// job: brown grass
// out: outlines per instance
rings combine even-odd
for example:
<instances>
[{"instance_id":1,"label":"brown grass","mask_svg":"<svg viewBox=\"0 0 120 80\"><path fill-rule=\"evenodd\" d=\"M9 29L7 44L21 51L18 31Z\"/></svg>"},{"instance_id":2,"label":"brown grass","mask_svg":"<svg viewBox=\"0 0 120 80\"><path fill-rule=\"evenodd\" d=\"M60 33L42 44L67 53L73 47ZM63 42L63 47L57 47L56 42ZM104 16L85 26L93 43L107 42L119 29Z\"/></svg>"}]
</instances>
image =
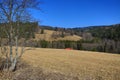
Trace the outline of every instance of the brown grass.
<instances>
[{"instance_id":1,"label":"brown grass","mask_svg":"<svg viewBox=\"0 0 120 80\"><path fill-rule=\"evenodd\" d=\"M48 49L36 48L33 50L26 51L26 52L23 56L23 60L27 62L30 65L34 67L36 67L44 69L46 71L52 72L56 72L67 75L71 76L75 76L79 78L81 80L120 80L120 55L116 54L111 54L95 52L85 51L70 50L58 49Z\"/></svg>"},{"instance_id":2,"label":"brown grass","mask_svg":"<svg viewBox=\"0 0 120 80\"><path fill-rule=\"evenodd\" d=\"M54 33L52 32L56 32L52 30L44 30L44 34L35 34L35 38L36 36L35 40L44 40L51 41L64 40L68 40L77 41L83 38L81 38L81 37L76 35L70 36L66 36L63 38L60 37L56 39L55 39L50 36Z\"/></svg>"},{"instance_id":3,"label":"brown grass","mask_svg":"<svg viewBox=\"0 0 120 80\"><path fill-rule=\"evenodd\" d=\"M0 71L0 80L79 80L78 77L71 76L59 73L59 72L48 71L41 69L43 68L38 67L34 67L29 65L25 62L24 61L20 61L17 66L17 70L13 72L7 71Z\"/></svg>"}]
</instances>

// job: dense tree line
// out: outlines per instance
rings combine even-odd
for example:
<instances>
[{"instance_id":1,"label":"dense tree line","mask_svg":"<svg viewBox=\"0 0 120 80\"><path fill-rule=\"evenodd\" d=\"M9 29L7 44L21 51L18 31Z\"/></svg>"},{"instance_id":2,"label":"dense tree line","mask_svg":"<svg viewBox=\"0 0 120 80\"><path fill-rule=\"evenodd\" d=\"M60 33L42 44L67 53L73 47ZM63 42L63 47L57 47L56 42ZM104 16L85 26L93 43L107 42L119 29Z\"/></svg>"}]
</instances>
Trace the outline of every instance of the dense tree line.
<instances>
[{"instance_id":1,"label":"dense tree line","mask_svg":"<svg viewBox=\"0 0 120 80\"><path fill-rule=\"evenodd\" d=\"M77 50L82 50L82 46L81 41L72 41L64 40L54 41L50 41L41 40L37 41L31 41L31 43L28 42L27 46L30 46L42 48L53 48L62 49L69 48ZM32 46L31 44L32 42Z\"/></svg>"},{"instance_id":2,"label":"dense tree line","mask_svg":"<svg viewBox=\"0 0 120 80\"><path fill-rule=\"evenodd\" d=\"M38 23L36 22L31 22L21 23L23 22L19 23L19 27L17 27L16 28L17 22L14 22L13 25L14 30L16 31L15 34L16 32L17 34L17 28L19 28L19 31L18 31L20 34L19 35L20 37L18 38L35 38L35 34L38 30ZM9 24L3 23L1 23L0 26L0 36L4 38L7 36L6 32L7 31L11 30L10 29ZM3 25L7 25L5 26ZM8 25L8 28L7 26ZM15 30L15 29L16 29L16 30ZM6 31L5 31L5 30L6 30Z\"/></svg>"},{"instance_id":3,"label":"dense tree line","mask_svg":"<svg viewBox=\"0 0 120 80\"><path fill-rule=\"evenodd\" d=\"M120 41L114 42L116 41L110 40L103 40L97 43L95 43L93 39L93 41L86 41L82 40L76 41L63 40L55 41L49 41L41 40L37 41L33 40L34 41L29 41L27 45L28 46L36 47L41 48L50 48L63 49L70 48L76 50L81 50L94 51L103 52L116 53L120 53L120 47L119 44L120 46Z\"/></svg>"}]
</instances>

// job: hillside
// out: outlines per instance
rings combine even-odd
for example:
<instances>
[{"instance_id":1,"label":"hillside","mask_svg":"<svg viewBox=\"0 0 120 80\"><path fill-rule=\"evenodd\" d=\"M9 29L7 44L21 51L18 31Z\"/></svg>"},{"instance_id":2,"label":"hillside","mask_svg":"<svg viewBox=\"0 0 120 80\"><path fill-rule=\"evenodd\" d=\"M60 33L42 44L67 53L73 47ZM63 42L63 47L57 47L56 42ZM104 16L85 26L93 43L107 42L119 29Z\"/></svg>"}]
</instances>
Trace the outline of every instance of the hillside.
<instances>
[{"instance_id":1,"label":"hillside","mask_svg":"<svg viewBox=\"0 0 120 80\"><path fill-rule=\"evenodd\" d=\"M62 31L58 31L50 30L45 29L43 34L37 33L35 35L35 40L42 40L51 41L64 40L77 41L81 39L81 37L76 35L68 35L64 37L60 37L59 34L59 33ZM53 33L54 33L58 34L58 37L56 38L52 37ZM56 34L56 36L57 36L57 35Z\"/></svg>"},{"instance_id":2,"label":"hillside","mask_svg":"<svg viewBox=\"0 0 120 80\"><path fill-rule=\"evenodd\" d=\"M105 25L101 26L103 25L99 26L92 26L84 27L78 28L80 27L76 28L72 28L67 30L71 30L75 33L74 34L78 35L82 35L82 34L87 32L91 33L93 37L102 38L100 39L105 39L118 40L119 42L120 38L120 30L119 32L120 28L120 24L115 24L111 25Z\"/></svg>"},{"instance_id":3,"label":"hillside","mask_svg":"<svg viewBox=\"0 0 120 80\"><path fill-rule=\"evenodd\" d=\"M109 39L116 40L120 40L120 36L119 38L120 34L120 30L119 32L120 28L120 24L115 24L111 25L106 25L92 26L84 27L80 26L82 27L70 28L66 28L66 29L58 27L46 26L41 26L42 29L57 30L55 29L60 30L58 29L63 30L66 32L68 32L75 35L81 36L85 33L89 33L88 32L92 34L93 37L95 37L103 39Z\"/></svg>"},{"instance_id":4,"label":"hillside","mask_svg":"<svg viewBox=\"0 0 120 80\"><path fill-rule=\"evenodd\" d=\"M39 44L43 43L45 46L43 48L47 47L48 48L56 48L63 49L67 47L68 47L79 50L83 50L94 51L103 52L116 53L120 54L120 24L112 24L114 25L110 25L90 26L86 27L70 28L53 27L51 26L40 26L40 30L42 30L44 29L44 31L46 33L42 34L36 34L36 40L46 40L46 43L45 41L43 42L38 42L38 45L35 46L40 47L42 46ZM63 42L59 41L61 40L65 40ZM51 43L48 42L51 41ZM67 40L69 41L66 41ZM54 41L56 42L53 42Z\"/></svg>"},{"instance_id":5,"label":"hillside","mask_svg":"<svg viewBox=\"0 0 120 80\"><path fill-rule=\"evenodd\" d=\"M66 75L75 76L79 78L81 80L120 80L120 62L120 55L114 54L109 54L96 52L82 51L73 50L55 49L49 49L39 48L35 48L35 49L24 52L26 53L23 56L23 60L32 66L41 68L48 72L52 72L59 73ZM27 74L29 74L28 72Z\"/></svg>"},{"instance_id":6,"label":"hillside","mask_svg":"<svg viewBox=\"0 0 120 80\"><path fill-rule=\"evenodd\" d=\"M83 37L84 34L89 33L94 37L102 39L106 39L115 40L119 41L120 39L120 30L119 32L120 28L120 24L115 24L111 25L106 25L94 26L82 27L68 28L55 27L49 26L41 26L41 29L54 30L52 31L58 30L59 31L63 31L67 33L74 34L72 35L77 35L81 37Z\"/></svg>"}]
</instances>

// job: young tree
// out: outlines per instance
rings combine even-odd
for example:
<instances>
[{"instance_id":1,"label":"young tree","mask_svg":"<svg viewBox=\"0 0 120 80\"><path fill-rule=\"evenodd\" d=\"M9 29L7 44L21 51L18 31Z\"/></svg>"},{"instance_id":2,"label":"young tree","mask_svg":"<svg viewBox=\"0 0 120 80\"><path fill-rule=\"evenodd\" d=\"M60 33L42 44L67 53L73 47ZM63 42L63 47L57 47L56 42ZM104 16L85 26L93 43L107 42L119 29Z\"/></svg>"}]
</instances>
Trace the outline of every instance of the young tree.
<instances>
[{"instance_id":1,"label":"young tree","mask_svg":"<svg viewBox=\"0 0 120 80\"><path fill-rule=\"evenodd\" d=\"M40 34L44 34L44 29L41 29L41 30Z\"/></svg>"},{"instance_id":2,"label":"young tree","mask_svg":"<svg viewBox=\"0 0 120 80\"><path fill-rule=\"evenodd\" d=\"M64 38L65 36L63 30L61 33L61 37Z\"/></svg>"},{"instance_id":3,"label":"young tree","mask_svg":"<svg viewBox=\"0 0 120 80\"><path fill-rule=\"evenodd\" d=\"M31 17L30 19L30 14L28 10L33 9L40 9L39 6L40 2L37 0L0 0L0 23L3 24L1 28L1 30L5 33L6 37L2 36L0 36L1 38L0 37L1 47L1 53L6 55L6 58L5 69L12 71L15 69L17 63L19 58L21 57L24 52L24 47L25 43L24 43L23 44L21 51L22 52L18 52L18 41L19 39L23 39L24 38L20 36L21 32L20 34L20 27L22 27L21 23L24 23L30 21ZM3 42L3 41L7 43L7 47ZM15 54L13 53L14 49L15 49ZM26 39L24 39L24 41L22 42L25 42ZM26 33L24 35L28 33L26 31ZM15 46L15 48L14 47L12 46Z\"/></svg>"}]
</instances>

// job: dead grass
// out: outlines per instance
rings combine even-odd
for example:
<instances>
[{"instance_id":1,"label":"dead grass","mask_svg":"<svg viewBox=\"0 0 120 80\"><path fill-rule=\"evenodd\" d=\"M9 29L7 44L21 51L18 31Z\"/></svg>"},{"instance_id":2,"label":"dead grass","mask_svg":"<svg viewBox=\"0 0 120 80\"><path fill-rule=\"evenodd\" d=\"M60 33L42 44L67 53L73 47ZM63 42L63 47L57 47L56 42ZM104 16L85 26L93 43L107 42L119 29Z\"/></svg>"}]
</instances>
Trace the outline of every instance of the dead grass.
<instances>
[{"instance_id":1,"label":"dead grass","mask_svg":"<svg viewBox=\"0 0 120 80\"><path fill-rule=\"evenodd\" d=\"M47 71L55 72L59 72L59 73L71 76L76 76L81 80L120 80L120 55L116 54L111 54L95 52L81 51L73 50L69 50L51 49L46 49L36 48L35 50L31 50L26 52L23 57L23 61L24 60L32 66L35 67L39 67Z\"/></svg>"},{"instance_id":2,"label":"dead grass","mask_svg":"<svg viewBox=\"0 0 120 80\"><path fill-rule=\"evenodd\" d=\"M6 71L8 72L4 71L5 72L1 71L0 74L0 80L78 80L78 78L77 77L69 76L56 72L48 72L50 71L44 72L46 71L39 67L33 67L29 65L26 65L28 64L23 61L20 61L17 67L18 69L14 72Z\"/></svg>"},{"instance_id":3,"label":"dead grass","mask_svg":"<svg viewBox=\"0 0 120 80\"><path fill-rule=\"evenodd\" d=\"M58 37L60 38L55 39L51 37L52 35L55 31L51 30L44 30L44 34L35 34L35 38L36 36L35 40L40 40L53 41L62 40L66 40L77 41L83 38L81 38L81 37L76 35L70 36L65 36L64 38Z\"/></svg>"},{"instance_id":4,"label":"dead grass","mask_svg":"<svg viewBox=\"0 0 120 80\"><path fill-rule=\"evenodd\" d=\"M40 48L36 48L34 49L33 49L26 51L22 58L22 59L24 62L19 64L17 68L18 68L18 70L12 73L2 73L2 75L0 71L0 80L79 80L77 79L82 80L120 80L120 55L116 54L112 54L96 52L84 51L71 50L57 49L48 49Z\"/></svg>"}]
</instances>

